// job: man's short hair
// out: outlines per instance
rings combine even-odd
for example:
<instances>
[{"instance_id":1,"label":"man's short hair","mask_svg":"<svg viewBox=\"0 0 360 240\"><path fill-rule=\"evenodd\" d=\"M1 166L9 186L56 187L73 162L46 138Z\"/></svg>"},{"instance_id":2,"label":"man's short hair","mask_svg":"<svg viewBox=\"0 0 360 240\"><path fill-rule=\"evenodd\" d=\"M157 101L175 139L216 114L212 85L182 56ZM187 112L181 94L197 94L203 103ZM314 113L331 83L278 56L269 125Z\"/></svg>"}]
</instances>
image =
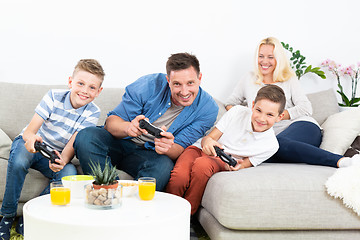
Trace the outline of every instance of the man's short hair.
<instances>
[{"instance_id":1,"label":"man's short hair","mask_svg":"<svg viewBox=\"0 0 360 240\"><path fill-rule=\"evenodd\" d=\"M200 73L200 65L198 60L195 55L194 55L187 53L175 53L177 54L172 54L168 59L166 66L166 69L168 77L170 78L170 72L173 71L183 70L189 68L189 67L193 67L197 74L198 77Z\"/></svg>"},{"instance_id":2,"label":"man's short hair","mask_svg":"<svg viewBox=\"0 0 360 240\"><path fill-rule=\"evenodd\" d=\"M279 109L279 114L280 114L284 111L286 102L285 94L282 88L276 85L270 84L271 85L266 85L260 89L259 90L255 99L254 103L255 103L260 100L265 99L267 99L273 102L278 103L280 104Z\"/></svg>"},{"instance_id":3,"label":"man's short hair","mask_svg":"<svg viewBox=\"0 0 360 240\"><path fill-rule=\"evenodd\" d=\"M80 70L88 72L97 76L103 81L104 79L105 73L102 67L98 61L94 59L82 59L81 58L75 67L73 74L73 76Z\"/></svg>"}]
</instances>

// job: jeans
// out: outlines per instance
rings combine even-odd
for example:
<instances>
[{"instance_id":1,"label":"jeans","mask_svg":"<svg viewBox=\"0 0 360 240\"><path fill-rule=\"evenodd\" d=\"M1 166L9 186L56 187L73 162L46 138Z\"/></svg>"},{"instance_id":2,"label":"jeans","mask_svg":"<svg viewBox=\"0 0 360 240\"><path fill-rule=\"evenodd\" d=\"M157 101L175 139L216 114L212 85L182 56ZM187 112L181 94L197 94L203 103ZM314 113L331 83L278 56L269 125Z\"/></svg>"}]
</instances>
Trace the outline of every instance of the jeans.
<instances>
[{"instance_id":1,"label":"jeans","mask_svg":"<svg viewBox=\"0 0 360 240\"><path fill-rule=\"evenodd\" d=\"M319 147L321 143L322 137L320 128L315 124L311 122L305 121L299 121L293 123L286 129L276 136L279 143L279 148L277 152L268 160L265 162L298 163L305 163L313 165L320 165L324 166L337 167L337 163L339 159L343 157L342 155L334 154L320 148Z\"/></svg>"},{"instance_id":2,"label":"jeans","mask_svg":"<svg viewBox=\"0 0 360 240\"><path fill-rule=\"evenodd\" d=\"M75 153L80 162L82 169L85 174L91 174L91 170L89 166L90 161L100 163L103 170L106 159L119 169L123 170L132 176L136 180L141 177L152 177L156 178L156 190L161 191L164 189L170 177L170 173L174 165L173 161L167 155L161 155L152 150L146 149L137 145L130 140L126 139L118 139L112 136L108 131L101 127L89 127L80 131L77 135L74 144Z\"/></svg>"},{"instance_id":3,"label":"jeans","mask_svg":"<svg viewBox=\"0 0 360 240\"><path fill-rule=\"evenodd\" d=\"M18 203L25 179L29 168L32 168L41 172L45 176L50 179L50 182L56 181L60 181L62 177L70 175L76 175L77 173L76 168L69 162L61 171L54 173L49 167L49 160L45 158L39 153L31 153L27 151L25 147L25 143L22 136L18 136L13 142L11 147L7 170L7 174L5 191L1 210L1 214L6 217L12 217L16 216ZM41 193L40 195L48 194L50 191L50 183Z\"/></svg>"}]
</instances>

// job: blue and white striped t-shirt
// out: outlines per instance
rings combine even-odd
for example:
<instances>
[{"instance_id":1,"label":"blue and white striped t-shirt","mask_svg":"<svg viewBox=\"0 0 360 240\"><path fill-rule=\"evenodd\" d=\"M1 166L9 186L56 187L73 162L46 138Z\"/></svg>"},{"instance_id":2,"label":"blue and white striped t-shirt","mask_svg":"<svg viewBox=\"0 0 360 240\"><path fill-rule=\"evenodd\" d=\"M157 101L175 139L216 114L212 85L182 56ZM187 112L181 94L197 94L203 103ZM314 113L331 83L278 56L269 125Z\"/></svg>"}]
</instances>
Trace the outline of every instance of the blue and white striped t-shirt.
<instances>
[{"instance_id":1,"label":"blue and white striped t-shirt","mask_svg":"<svg viewBox=\"0 0 360 240\"><path fill-rule=\"evenodd\" d=\"M70 101L70 90L58 90L52 89L46 94L36 108L35 112L45 120L37 133L37 135L41 136L44 142L58 151L61 152L74 133L91 126L96 126L100 116L100 108L91 102L86 105L76 109L73 108ZM24 128L23 133L26 128Z\"/></svg>"}]
</instances>

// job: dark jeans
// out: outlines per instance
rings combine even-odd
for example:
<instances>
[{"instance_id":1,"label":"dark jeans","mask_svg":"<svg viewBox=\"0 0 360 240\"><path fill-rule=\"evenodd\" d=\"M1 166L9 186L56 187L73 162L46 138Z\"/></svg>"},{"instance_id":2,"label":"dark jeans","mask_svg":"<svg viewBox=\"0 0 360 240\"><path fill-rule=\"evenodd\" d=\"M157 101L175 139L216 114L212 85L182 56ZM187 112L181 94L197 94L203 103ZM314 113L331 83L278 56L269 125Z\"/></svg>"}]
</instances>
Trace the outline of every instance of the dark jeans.
<instances>
[{"instance_id":1,"label":"dark jeans","mask_svg":"<svg viewBox=\"0 0 360 240\"><path fill-rule=\"evenodd\" d=\"M76 175L77 173L76 169L73 164L69 163L59 172L53 172L49 167L49 160L43 157L39 152L35 153L31 153L27 151L25 147L25 143L22 137L18 136L19 137L15 138L12 144L8 163L7 172L6 184L4 196L1 210L1 214L6 217L11 217L16 216L17 209L18 203L25 179L29 168L35 169L41 172L45 176L50 179L50 182L55 181L60 181L62 177L70 175ZM42 192L40 195L42 195L50 193L50 183Z\"/></svg>"},{"instance_id":2,"label":"dark jeans","mask_svg":"<svg viewBox=\"0 0 360 240\"><path fill-rule=\"evenodd\" d=\"M293 122L287 129L277 135L277 137L279 144L279 150L266 162L297 163L305 163L315 165L320 165L324 166L337 167L337 161L344 156L335 154L319 148L322 138L321 131L319 127L315 124L310 122L304 121Z\"/></svg>"},{"instance_id":3,"label":"dark jeans","mask_svg":"<svg viewBox=\"0 0 360 240\"><path fill-rule=\"evenodd\" d=\"M131 175L136 180L141 177L152 177L156 178L156 191L162 191L165 187L170 177L170 173L174 165L173 161L167 156L158 154L153 150L146 149L137 145L130 140L122 139L118 139L112 136L108 131L101 127L90 127L82 130L78 133L74 143L75 154L80 161L81 167L85 174L90 174L91 172L89 165L89 161L100 162L103 169L106 158L115 166Z\"/></svg>"}]
</instances>

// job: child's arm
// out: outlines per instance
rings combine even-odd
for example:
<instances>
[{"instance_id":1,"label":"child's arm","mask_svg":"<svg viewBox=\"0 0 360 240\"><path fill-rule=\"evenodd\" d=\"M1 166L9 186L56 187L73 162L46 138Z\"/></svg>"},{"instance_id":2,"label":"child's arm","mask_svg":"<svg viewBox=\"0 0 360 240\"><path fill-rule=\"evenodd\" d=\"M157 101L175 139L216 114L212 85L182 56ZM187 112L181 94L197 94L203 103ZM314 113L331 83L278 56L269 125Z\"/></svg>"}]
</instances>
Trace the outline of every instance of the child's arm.
<instances>
[{"instance_id":1,"label":"child's arm","mask_svg":"<svg viewBox=\"0 0 360 240\"><path fill-rule=\"evenodd\" d=\"M37 141L42 142L42 138L36 134L40 128L44 121L45 120L41 117L36 113L35 113L32 119L29 124L25 130L23 134L23 139L25 142L25 146L28 151L32 153L35 153L36 151L34 147L35 142Z\"/></svg>"},{"instance_id":2,"label":"child's arm","mask_svg":"<svg viewBox=\"0 0 360 240\"><path fill-rule=\"evenodd\" d=\"M72 158L74 157L75 153L73 146L73 144L75 140L76 136L78 132L75 132L70 139L64 148L61 154L61 156L66 165L68 163L69 163Z\"/></svg>"},{"instance_id":3,"label":"child's arm","mask_svg":"<svg viewBox=\"0 0 360 240\"><path fill-rule=\"evenodd\" d=\"M214 148L214 146L217 146L221 148L223 146L217 142L218 140L222 135L223 134L220 130L215 127L208 135L203 138L201 142L202 150L204 153L210 156L216 156L216 152Z\"/></svg>"},{"instance_id":4,"label":"child's arm","mask_svg":"<svg viewBox=\"0 0 360 240\"><path fill-rule=\"evenodd\" d=\"M253 166L250 161L248 157L245 157L241 159L237 159L238 164L234 167L228 165L226 166L228 171L237 171L241 169L252 167L253 167Z\"/></svg>"},{"instance_id":5,"label":"child's arm","mask_svg":"<svg viewBox=\"0 0 360 240\"><path fill-rule=\"evenodd\" d=\"M62 170L65 165L70 162L70 161L73 157L75 153L73 146L76 136L78 132L75 132L71 137L67 144L65 146L61 154L60 154L56 151L55 151L59 158L59 159L54 160L59 164L50 164L50 169L54 171L55 172Z\"/></svg>"}]
</instances>

